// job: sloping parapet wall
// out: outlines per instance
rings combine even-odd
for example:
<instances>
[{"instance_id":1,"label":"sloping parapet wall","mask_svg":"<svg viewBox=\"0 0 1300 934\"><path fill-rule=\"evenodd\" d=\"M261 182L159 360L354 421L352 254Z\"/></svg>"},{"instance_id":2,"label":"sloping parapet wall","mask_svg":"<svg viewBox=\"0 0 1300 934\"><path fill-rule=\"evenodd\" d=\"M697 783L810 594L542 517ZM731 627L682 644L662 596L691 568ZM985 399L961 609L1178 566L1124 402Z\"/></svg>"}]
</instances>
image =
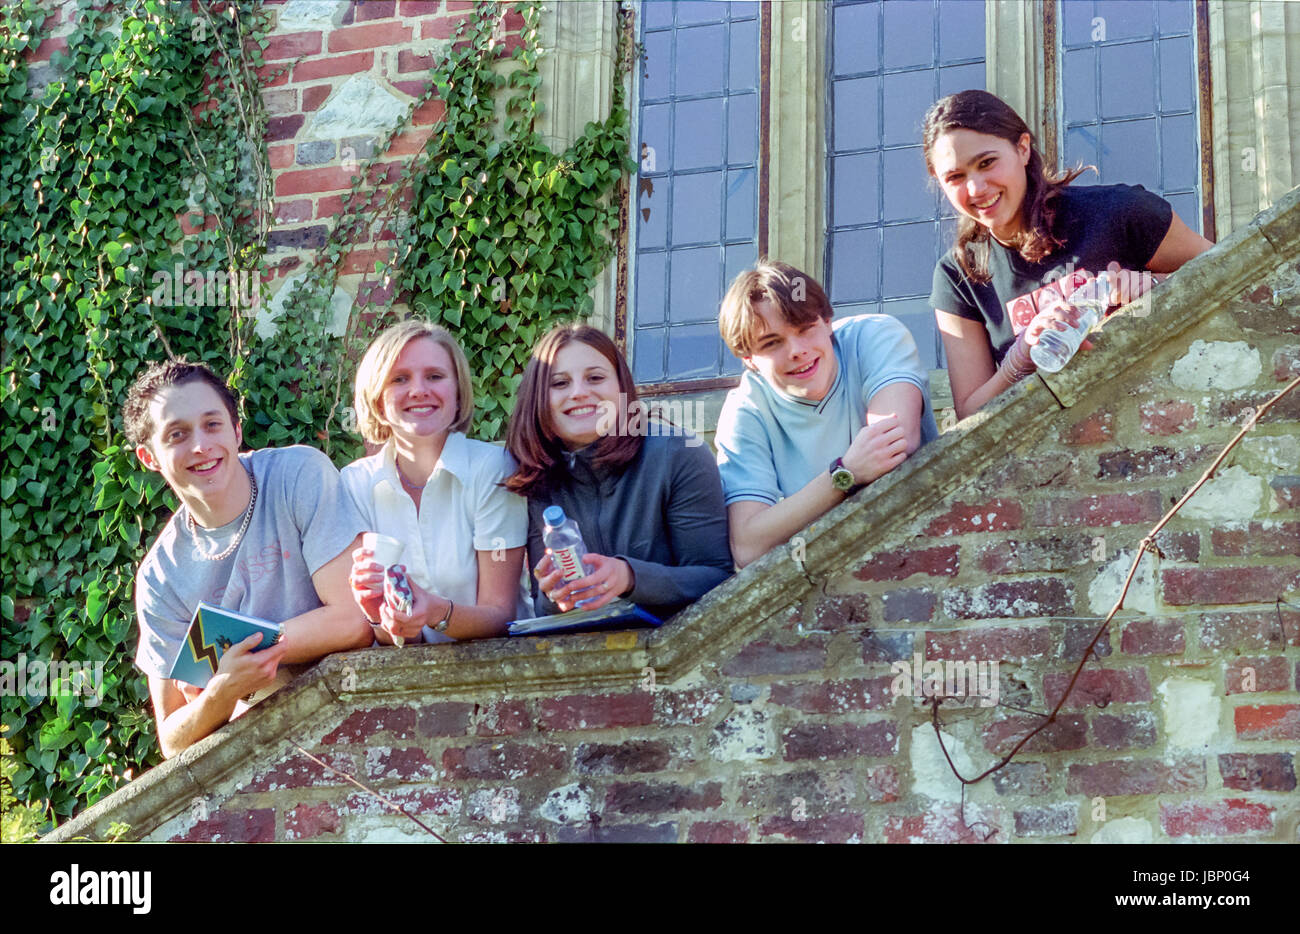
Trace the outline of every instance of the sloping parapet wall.
<instances>
[{"instance_id":1,"label":"sloping parapet wall","mask_svg":"<svg viewBox=\"0 0 1300 934\"><path fill-rule=\"evenodd\" d=\"M893 663L932 672L923 662L972 662L981 700L941 707L945 747L968 777L991 765L1055 705L1119 588L1140 540L1268 398L1300 372L1300 190L1156 289L1149 308L1128 308L1108 322L1094 350L1048 381L1034 378L923 450L912 461L742 572L660 630L362 652L330 657L248 715L117 792L50 836L100 838L113 820L145 840L429 840L417 824L304 757L303 750L375 788L453 841L1105 841L1244 840L1297 842L1296 759L1300 738L1300 391L1288 395L1251 429L1214 478L1172 520L1143 561L1121 612L1056 720L1000 772L962 793L937 746L929 707Z\"/></svg>"}]
</instances>

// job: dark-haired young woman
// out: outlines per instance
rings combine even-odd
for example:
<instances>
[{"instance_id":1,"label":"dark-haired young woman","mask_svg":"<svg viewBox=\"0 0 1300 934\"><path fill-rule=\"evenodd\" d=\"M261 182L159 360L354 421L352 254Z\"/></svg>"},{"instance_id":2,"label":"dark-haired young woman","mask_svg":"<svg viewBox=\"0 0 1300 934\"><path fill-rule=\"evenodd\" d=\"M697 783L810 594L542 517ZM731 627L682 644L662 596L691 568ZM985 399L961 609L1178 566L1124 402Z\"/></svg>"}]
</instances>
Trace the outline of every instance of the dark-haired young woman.
<instances>
[{"instance_id":1,"label":"dark-haired young woman","mask_svg":"<svg viewBox=\"0 0 1300 934\"><path fill-rule=\"evenodd\" d=\"M927 166L960 217L955 248L935 266L931 299L943 341L957 416L963 418L1036 370L1028 351L1046 327L1062 327L1077 320L1076 312L1059 301L1082 272L1111 278L1113 305L1126 304L1151 287L1150 273L1168 274L1213 245L1186 226L1165 200L1135 185L1069 186L1083 168L1057 174L1047 172L1027 125L1004 101L985 91L968 90L940 99L926 114L922 136Z\"/></svg>"},{"instance_id":2,"label":"dark-haired young woman","mask_svg":"<svg viewBox=\"0 0 1300 934\"><path fill-rule=\"evenodd\" d=\"M539 341L526 368L508 429L506 447L519 467L504 486L528 498L528 559L535 575L534 606L539 615L567 611L583 600L583 609L597 609L620 595L663 619L703 595L732 573L726 514L718 471L709 449L697 436L646 421L625 359L608 335L584 324L555 328ZM557 504L579 525L588 553L585 560L587 576L566 585L542 542L544 509Z\"/></svg>"}]
</instances>

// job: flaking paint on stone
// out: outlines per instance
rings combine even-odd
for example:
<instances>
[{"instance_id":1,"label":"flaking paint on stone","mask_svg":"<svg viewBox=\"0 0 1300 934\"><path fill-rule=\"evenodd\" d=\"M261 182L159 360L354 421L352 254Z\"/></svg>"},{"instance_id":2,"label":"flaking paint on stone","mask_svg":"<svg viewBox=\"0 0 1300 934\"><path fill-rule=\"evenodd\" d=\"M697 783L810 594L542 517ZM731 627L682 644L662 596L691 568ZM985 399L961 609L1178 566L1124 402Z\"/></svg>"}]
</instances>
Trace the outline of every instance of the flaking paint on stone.
<instances>
[{"instance_id":1,"label":"flaking paint on stone","mask_svg":"<svg viewBox=\"0 0 1300 934\"><path fill-rule=\"evenodd\" d=\"M1259 352L1243 341L1219 341L1207 342L1199 339L1192 342L1187 353L1174 363L1170 375L1172 382L1178 387L1189 390L1215 390L1236 389L1253 384L1263 372Z\"/></svg>"},{"instance_id":2,"label":"flaking paint on stone","mask_svg":"<svg viewBox=\"0 0 1300 934\"><path fill-rule=\"evenodd\" d=\"M1199 679L1170 678L1158 686L1167 739L1171 747L1200 748L1212 743L1218 731L1222 702L1213 683Z\"/></svg>"},{"instance_id":3,"label":"flaking paint on stone","mask_svg":"<svg viewBox=\"0 0 1300 934\"><path fill-rule=\"evenodd\" d=\"M960 802L962 784L948 764L931 724L927 723L913 728L910 746L910 757L913 779L912 790L936 800L950 802ZM943 743L957 768L968 779L982 771L977 768L961 742L949 733L942 732Z\"/></svg>"},{"instance_id":4,"label":"flaking paint on stone","mask_svg":"<svg viewBox=\"0 0 1300 934\"><path fill-rule=\"evenodd\" d=\"M1100 844L1150 844L1153 839L1153 830L1149 821L1135 817L1121 817L1106 822L1090 838L1089 843Z\"/></svg>"},{"instance_id":5,"label":"flaking paint on stone","mask_svg":"<svg viewBox=\"0 0 1300 934\"><path fill-rule=\"evenodd\" d=\"M1089 606L1094 615L1102 617L1109 613L1122 590L1134 557L1132 551L1121 551L1098 572L1089 586L1088 593ZM1124 600L1124 609L1135 612L1156 613L1156 590L1152 556L1148 553L1144 555Z\"/></svg>"}]
</instances>

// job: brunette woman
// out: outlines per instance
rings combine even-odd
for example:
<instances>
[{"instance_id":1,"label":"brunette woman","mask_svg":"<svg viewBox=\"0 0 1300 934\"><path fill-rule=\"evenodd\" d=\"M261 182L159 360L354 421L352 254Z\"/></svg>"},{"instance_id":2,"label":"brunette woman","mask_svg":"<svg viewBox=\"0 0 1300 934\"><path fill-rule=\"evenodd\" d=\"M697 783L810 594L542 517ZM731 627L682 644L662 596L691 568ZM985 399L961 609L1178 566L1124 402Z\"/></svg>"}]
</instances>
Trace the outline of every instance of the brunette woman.
<instances>
[{"instance_id":1,"label":"brunette woman","mask_svg":"<svg viewBox=\"0 0 1300 934\"><path fill-rule=\"evenodd\" d=\"M1168 274L1213 245L1185 225L1165 200L1135 185L1069 186L1084 169L1052 174L1047 170L1023 119L1001 99L982 90L968 90L941 99L930 108L924 120L923 141L927 167L960 217L956 244L935 268L931 298L942 337L957 416L965 417L1036 370L1028 351L1046 326L1062 329L1077 320L1077 312L1059 301L1086 273L1109 278L1114 306L1135 300L1152 285L1151 273Z\"/></svg>"},{"instance_id":2,"label":"brunette woman","mask_svg":"<svg viewBox=\"0 0 1300 934\"><path fill-rule=\"evenodd\" d=\"M696 436L647 420L623 355L608 336L592 326L572 325L551 330L536 346L524 375L508 430L506 447L519 466L505 487L528 497L528 561L534 572L534 605L539 615L567 611L581 601L584 609L596 609L621 596L662 618L691 603L726 578L733 569L728 542L728 527L718 471L708 447ZM543 510L557 504L578 523L588 550L585 577L565 585L543 543Z\"/></svg>"},{"instance_id":3,"label":"brunette woman","mask_svg":"<svg viewBox=\"0 0 1300 934\"><path fill-rule=\"evenodd\" d=\"M411 613L396 611L378 599L383 592L384 570L364 547L354 551L351 581L354 597L373 624L378 642L393 645L393 635L408 641L440 642L504 634L510 620L531 614L520 584L527 523L524 500L499 485L514 468L502 448L465 437L475 409L466 356L447 330L413 318L386 329L368 348L356 375L355 402L359 426L366 441L384 446L376 453L342 469L342 482L371 529L399 540L406 546L399 562L405 565L414 596Z\"/></svg>"}]
</instances>

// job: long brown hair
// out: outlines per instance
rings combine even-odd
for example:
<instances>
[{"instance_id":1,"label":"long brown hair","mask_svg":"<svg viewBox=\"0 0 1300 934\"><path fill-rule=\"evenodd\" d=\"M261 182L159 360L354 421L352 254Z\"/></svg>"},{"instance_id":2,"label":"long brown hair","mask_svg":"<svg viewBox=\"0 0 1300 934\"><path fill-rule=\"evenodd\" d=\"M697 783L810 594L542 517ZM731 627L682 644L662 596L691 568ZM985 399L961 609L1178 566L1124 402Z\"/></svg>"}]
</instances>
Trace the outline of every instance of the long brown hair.
<instances>
[{"instance_id":1,"label":"long brown hair","mask_svg":"<svg viewBox=\"0 0 1300 934\"><path fill-rule=\"evenodd\" d=\"M511 491L526 496L542 493L567 470L564 458L565 446L557 435L551 418L549 397L552 372L556 356L563 347L574 341L585 343L603 355L615 369L625 408L619 415L621 426L632 421L632 412L640 406L633 378L623 355L610 337L598 329L584 324L569 324L552 329L536 345L525 370L507 430L506 447L518 465L514 474L505 481L504 486ZM628 464L639 452L642 440L638 433L615 431L595 441L594 464L616 468Z\"/></svg>"},{"instance_id":2,"label":"long brown hair","mask_svg":"<svg viewBox=\"0 0 1300 934\"><path fill-rule=\"evenodd\" d=\"M1047 171L1032 133L1017 112L994 94L981 90L967 90L939 99L926 113L923 126L923 143L927 169L934 176L932 157L934 144L943 133L964 129L1001 138L1015 146L1026 133L1030 138L1030 157L1026 167L1026 191L1021 206L1021 222L1027 236L1019 248L1020 255L1030 262L1039 262L1065 243L1054 231L1058 194L1086 169L1081 166L1057 173ZM953 252L963 272L972 280L983 283L991 279L988 267L991 230L964 214L960 219Z\"/></svg>"}]
</instances>

